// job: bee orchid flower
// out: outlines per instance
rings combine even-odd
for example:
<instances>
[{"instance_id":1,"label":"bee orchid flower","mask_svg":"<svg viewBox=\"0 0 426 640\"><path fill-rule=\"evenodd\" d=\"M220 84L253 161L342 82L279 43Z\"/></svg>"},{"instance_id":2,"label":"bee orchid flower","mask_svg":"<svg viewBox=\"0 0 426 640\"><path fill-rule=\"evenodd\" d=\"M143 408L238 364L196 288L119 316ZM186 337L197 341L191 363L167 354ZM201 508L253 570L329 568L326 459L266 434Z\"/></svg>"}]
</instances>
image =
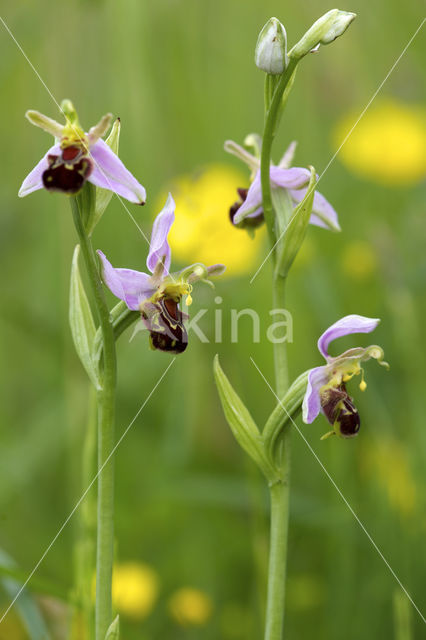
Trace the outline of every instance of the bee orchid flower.
<instances>
[{"instance_id":1,"label":"bee orchid flower","mask_svg":"<svg viewBox=\"0 0 426 640\"><path fill-rule=\"evenodd\" d=\"M135 204L145 204L146 192L144 188L127 169L119 158L102 138L108 130L112 120L112 114L106 115L86 133L81 127L74 107L69 100L63 100L61 109L66 121L65 126L36 111L27 111L26 116L29 121L55 137L55 143L24 180L19 191L19 196L23 197L37 190L44 188L50 191L58 191L71 195L78 193L87 180L97 186L111 191Z\"/></svg>"},{"instance_id":2,"label":"bee orchid flower","mask_svg":"<svg viewBox=\"0 0 426 640\"><path fill-rule=\"evenodd\" d=\"M234 203L230 210L230 216L233 223L248 228L255 228L263 223L262 192L260 174L260 160L255 156L233 141L226 141L224 147L226 151L236 156L247 164L251 171L251 186L247 189L238 189L239 200ZM284 154L278 166L270 165L270 179L272 189L282 189L286 191L294 208L298 205L306 195L310 178L310 172L307 168L295 167L290 167L294 154L296 144L293 142ZM337 213L332 206L321 193L315 191L312 212L310 223L317 226L336 231L340 231Z\"/></svg>"},{"instance_id":3,"label":"bee orchid flower","mask_svg":"<svg viewBox=\"0 0 426 640\"><path fill-rule=\"evenodd\" d=\"M225 270L224 265L219 264L207 267L199 263L191 265L176 273L170 273L171 251L168 241L168 235L175 218L175 204L170 193L166 204L154 221L147 260L146 264L151 274L128 269L114 268L102 251L98 251L102 264L104 282L114 295L125 302L128 308L140 312L143 322L150 332L150 341L153 348L172 353L181 353L186 349L188 338L184 323L185 316L179 306L184 296L187 307L192 303L191 293L193 284L199 280L207 282L209 277L219 275Z\"/></svg>"},{"instance_id":4,"label":"bee orchid flower","mask_svg":"<svg viewBox=\"0 0 426 640\"><path fill-rule=\"evenodd\" d=\"M331 356L328 352L328 348L331 342L340 337L355 333L371 333L378 325L381 320L355 315L349 315L340 319L326 330L318 340L318 349L326 361L325 365L311 369L308 375L308 381L306 393L303 402L303 419L305 423L312 423L321 411L333 427L332 431L324 435L323 438L336 434L342 437L349 438L357 435L360 427L360 417L352 399L346 389L346 383L354 376L361 375L361 380L359 386L363 392L367 386L364 377L364 372L362 364L372 358L377 360L381 365L388 367L387 363L383 361L384 355L382 348L376 345L372 345L365 348L357 347L350 349L335 357Z\"/></svg>"}]
</instances>

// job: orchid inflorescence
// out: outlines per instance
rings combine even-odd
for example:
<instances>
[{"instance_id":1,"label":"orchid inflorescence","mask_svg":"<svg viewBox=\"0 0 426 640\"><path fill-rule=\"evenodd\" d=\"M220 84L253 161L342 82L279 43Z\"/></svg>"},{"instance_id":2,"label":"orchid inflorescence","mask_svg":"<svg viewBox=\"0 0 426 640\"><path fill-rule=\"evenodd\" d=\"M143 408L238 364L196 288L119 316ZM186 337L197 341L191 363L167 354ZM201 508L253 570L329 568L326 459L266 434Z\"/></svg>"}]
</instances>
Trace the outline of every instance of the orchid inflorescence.
<instances>
[{"instance_id":1,"label":"orchid inflorescence","mask_svg":"<svg viewBox=\"0 0 426 640\"><path fill-rule=\"evenodd\" d=\"M346 387L353 378L361 376L359 387L363 392L366 388L363 364L373 358L386 367L383 350L379 346L355 347L335 356L329 355L329 344L335 339L355 333L369 333L377 327L379 320L351 313L329 327L319 338L318 348L326 363L301 373L289 386L288 379L287 345L274 343L275 392L252 358L253 363L274 394L277 402L263 428L259 428L246 405L236 392L221 367L217 356L214 363L215 380L226 419L238 443L253 460L264 475L269 487L271 516L268 583L266 599L265 640L282 640L283 634L290 490L290 440L297 415L303 409L303 421L309 425L322 413L333 428L320 439L334 435L350 439L358 434L361 422L358 410ZM328 200L315 189L320 179L312 166L308 168L292 166L296 143L292 141L277 165L272 161L272 148L278 126L294 82L297 68L302 59L333 42L344 33L355 17L354 13L333 9L318 19L292 48L288 48L286 29L277 18L271 18L262 29L257 40L254 59L257 67L265 73L264 95L265 113L263 135L248 134L242 146L231 140L225 141L225 150L244 162L250 170L250 180L237 189L238 199L229 207L230 224L253 235L260 226L266 226L270 251L250 282L257 276L265 263L269 261L272 274L271 288L274 304L283 306L290 269L303 243L310 225L340 232L338 214Z\"/></svg>"},{"instance_id":2,"label":"orchid inflorescence","mask_svg":"<svg viewBox=\"0 0 426 640\"><path fill-rule=\"evenodd\" d=\"M116 339L138 316L149 331L151 348L174 354L181 354L187 348L188 334L183 321L188 317L181 309L181 302L191 305L193 284L200 281L211 284L209 277L221 274L225 268L221 263L211 266L195 263L177 272L170 272L171 256L168 235L175 218L175 203L170 193L164 207L154 220L146 265L150 274L130 269L114 268L101 250L97 252L100 259L103 282L120 301L113 309L109 310L103 291L101 275L90 238L114 193L133 203L143 205L146 199L145 189L124 165L117 155L120 121L116 120L107 139L103 140L113 121L109 113L87 132L80 125L76 110L69 100L64 100L60 108L65 120L64 126L36 111L28 111L26 115L29 121L54 136L56 141L25 179L19 191L21 197L41 189L68 195L80 244L76 246L72 262L69 319L76 351L96 391L98 431L98 497L95 640L111 640L119 637L119 619L112 616L111 580L113 560L113 468L111 448L114 438L114 414L116 387ZM80 248L83 254L93 302L99 323L97 328L79 269ZM91 629L89 615L85 625ZM86 603L89 611L92 603Z\"/></svg>"}]
</instances>

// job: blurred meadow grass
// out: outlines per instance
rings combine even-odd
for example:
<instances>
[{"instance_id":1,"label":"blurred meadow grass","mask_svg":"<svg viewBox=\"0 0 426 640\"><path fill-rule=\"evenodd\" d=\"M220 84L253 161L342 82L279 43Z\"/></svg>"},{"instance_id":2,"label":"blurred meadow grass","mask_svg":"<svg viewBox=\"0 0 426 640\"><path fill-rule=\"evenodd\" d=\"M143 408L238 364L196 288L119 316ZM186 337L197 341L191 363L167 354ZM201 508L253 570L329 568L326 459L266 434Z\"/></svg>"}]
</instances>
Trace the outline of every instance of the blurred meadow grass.
<instances>
[{"instance_id":1,"label":"blurred meadow grass","mask_svg":"<svg viewBox=\"0 0 426 640\"><path fill-rule=\"evenodd\" d=\"M219 351L223 366L261 425L274 405L273 397L248 359L251 355L271 381L273 373L271 349L263 331L261 343L253 345L249 320L242 319L239 343L230 343L229 309L257 308L265 329L270 308L268 264L250 286L249 280L268 249L262 245L258 260L217 283L215 292L199 287L192 312L207 306L209 311L200 324L212 342L203 345L193 338L186 354L177 359L118 449L116 456L116 511L117 561L147 565L156 577L150 606L139 617L122 610L123 637L129 640L154 638L254 640L261 636L267 538L267 497L261 479L233 440L222 415L212 377L212 357ZM62 3L23 1L5 6L1 15L58 102L66 96L74 101L83 123L90 126L109 110L122 119L120 157L148 189L148 205L129 210L147 235L161 195L179 178L213 165L245 171L222 151L225 138L242 141L248 132L261 131L263 114L263 78L252 62L257 33L271 14L283 20L292 44L316 18L332 7L325 2L159 0L155 2L84 0ZM373 339L384 347L391 369L388 375L369 365L365 396L354 389L363 420L358 439L319 441L326 424L301 425L304 434L419 607L424 606L425 552L425 407L426 223L421 175L403 185L355 169L347 153L333 162L319 185L339 213L343 234L335 235L312 227L291 277L287 305L294 317L294 343L288 348L292 374L321 363L315 344L320 333L340 316L354 312L383 319ZM57 106L1 24L0 78L2 167L0 232L2 285L0 342L2 351L1 384L0 545L26 578L81 494L80 456L88 406L87 379L73 351L67 316L69 269L75 238L67 198L40 192L20 201L16 195L22 180L46 150L49 140L22 118L28 107L58 118ZM400 602L398 585L300 437L294 433L287 626L287 638L420 638L424 626L413 608L394 615L394 602ZM313 164L320 174L335 151L340 122L360 113L422 20L418 1L356 1L345 7L359 16L344 38L303 61L274 148L276 161L290 140L299 140L296 165ZM165 354L148 351L146 336L120 338L117 437L123 432L170 362ZM58 626L65 613L59 601L46 598L68 592L73 580L73 540L79 519L76 513L38 570L29 587ZM103 249L116 265L143 269L147 244L119 201L114 197L95 235L95 246ZM422 30L376 98L418 109L425 99L423 68L426 36ZM0 640L27 638L15 608L0 626ZM224 339L220 346L213 343L214 296L223 297ZM408 618L412 636L403 634L393 621ZM233 200L219 203L217 215L226 217ZM252 241L242 233L234 249ZM2 606L6 609L11 596L3 589ZM387 154L377 153L377 162L387 163Z\"/></svg>"}]
</instances>

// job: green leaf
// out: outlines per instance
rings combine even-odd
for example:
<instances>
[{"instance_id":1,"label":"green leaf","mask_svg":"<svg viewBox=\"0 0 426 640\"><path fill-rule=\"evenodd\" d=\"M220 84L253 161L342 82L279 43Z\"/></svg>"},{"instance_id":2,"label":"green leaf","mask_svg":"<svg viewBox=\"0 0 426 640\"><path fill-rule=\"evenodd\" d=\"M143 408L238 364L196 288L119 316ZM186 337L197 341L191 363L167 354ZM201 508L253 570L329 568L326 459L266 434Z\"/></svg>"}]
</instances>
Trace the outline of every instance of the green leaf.
<instances>
[{"instance_id":1,"label":"green leaf","mask_svg":"<svg viewBox=\"0 0 426 640\"><path fill-rule=\"evenodd\" d=\"M119 640L119 617L117 614L117 616L111 624L109 628L105 637L105 640Z\"/></svg>"},{"instance_id":2,"label":"green leaf","mask_svg":"<svg viewBox=\"0 0 426 640\"><path fill-rule=\"evenodd\" d=\"M281 277L286 277L296 256L299 251L305 237L312 210L316 183L317 180L314 168L311 166L311 174L309 183L305 197L294 210L292 215L285 230L278 249L278 254L276 270L276 274Z\"/></svg>"},{"instance_id":3,"label":"green leaf","mask_svg":"<svg viewBox=\"0 0 426 640\"><path fill-rule=\"evenodd\" d=\"M86 233L90 236L104 213L113 195L111 190L100 188L102 187L96 187L95 192L95 200L94 207L88 220L86 225ZM118 154L120 130L121 125L118 117L114 123L108 137L105 141L114 153Z\"/></svg>"},{"instance_id":4,"label":"green leaf","mask_svg":"<svg viewBox=\"0 0 426 640\"><path fill-rule=\"evenodd\" d=\"M214 361L214 374L224 414L234 436L240 445L251 457L257 464L269 480L274 479L274 471L265 455L262 437L253 419L245 405L235 391L221 368L218 355L216 355Z\"/></svg>"},{"instance_id":5,"label":"green leaf","mask_svg":"<svg viewBox=\"0 0 426 640\"><path fill-rule=\"evenodd\" d=\"M101 388L98 372L94 359L92 355L94 339L96 333L96 329L90 307L81 278L78 265L78 261L80 246L76 245L74 252L71 270L70 299L69 320L74 344L78 355L89 377L97 390Z\"/></svg>"},{"instance_id":6,"label":"green leaf","mask_svg":"<svg viewBox=\"0 0 426 640\"><path fill-rule=\"evenodd\" d=\"M48 630L41 614L36 604L27 589L20 590L22 587L22 583L9 577L1 577L0 582L8 597L12 600L16 597L16 602L14 605L27 631L29 640L49 640L51 636ZM8 566L13 569L15 564L11 557L4 551L0 549L0 561L3 566Z\"/></svg>"},{"instance_id":7,"label":"green leaf","mask_svg":"<svg viewBox=\"0 0 426 640\"><path fill-rule=\"evenodd\" d=\"M280 439L285 429L294 420L301 408L306 391L309 371L305 371L293 383L285 395L272 412L264 427L262 434L266 453L274 465L279 465L280 461L276 458L280 454L279 445Z\"/></svg>"}]
</instances>

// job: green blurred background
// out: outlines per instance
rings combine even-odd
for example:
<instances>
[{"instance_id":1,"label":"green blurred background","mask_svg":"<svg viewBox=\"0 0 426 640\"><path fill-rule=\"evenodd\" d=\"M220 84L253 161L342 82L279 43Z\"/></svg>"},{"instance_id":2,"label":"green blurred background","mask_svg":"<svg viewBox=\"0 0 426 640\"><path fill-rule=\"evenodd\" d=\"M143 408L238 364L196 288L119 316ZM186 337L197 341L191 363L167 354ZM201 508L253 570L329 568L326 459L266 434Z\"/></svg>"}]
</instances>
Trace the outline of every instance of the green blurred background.
<instances>
[{"instance_id":1,"label":"green blurred background","mask_svg":"<svg viewBox=\"0 0 426 640\"><path fill-rule=\"evenodd\" d=\"M255 308L266 323L270 306L268 266L250 286L251 269L241 277L218 280L216 293L201 287L194 298L194 310L207 306L211 311L200 324L212 340L204 345L195 339L167 374L118 449L116 457L116 515L117 561L147 564L158 578L158 595L143 615L121 613L123 639L193 639L254 640L261 637L267 545L267 493L262 479L234 442L222 415L212 377L212 357L219 351L223 367L261 425L274 405L274 398L248 359L251 355L271 382L273 374L271 346L265 338L253 345L248 321L237 344L230 342L229 309ZM121 117L120 157L148 189L149 201L145 208L128 207L148 235L157 197L175 177L211 163L239 165L222 151L225 138L242 141L247 133L262 130L263 78L252 62L258 31L272 14L283 20L292 45L313 21L332 6L323 1L157 0L22 2L4 5L2 17L56 99L73 98L83 123L90 126L107 110ZM319 441L327 426L322 417L312 425L301 425L303 433L418 606L425 606L424 415L426 372L424 321L426 310L426 219L419 182L401 186L358 176L336 158L319 187L339 212L343 233L336 235L311 227L306 248L292 272L287 305L294 317L294 343L288 348L292 375L321 363L315 344L320 333L339 317L352 312L383 319L373 339L383 346L391 371L368 365L366 394L353 389L364 422L358 439ZM20 201L16 194L24 177L49 146L47 136L31 127L22 116L29 107L58 118L56 105L4 27L0 24L1 173L0 260L2 277L0 342L1 346L0 546L26 578L82 493L80 459L88 406L87 379L74 352L67 320L69 269L75 238L67 198L40 192ZM381 558L301 438L294 433L286 635L288 639L422 638L423 624ZM354 1L343 8L359 13L346 36L303 62L275 145L275 159L293 138L299 141L296 164L324 169L336 148L332 138L336 123L349 112L360 113L422 20L417 0ZM148 350L146 339L120 339L117 437L123 432L164 371L171 358ZM49 591L67 592L73 586L73 543L80 519L77 513L52 547L29 586L51 627L51 638L63 638L64 603ZM115 197L95 234L95 246L103 249L116 265L143 268L147 247L133 223ZM424 101L423 67L425 48L422 30L379 94L410 106ZM181 587L192 587L204 597L205 615L184 624L173 615L170 599ZM46 636L26 634L14 609L0 626L1 640ZM216 346L213 341L214 295L223 297L224 342ZM10 603L10 583L3 584L2 608ZM223 202L223 217L232 202Z\"/></svg>"}]
</instances>

